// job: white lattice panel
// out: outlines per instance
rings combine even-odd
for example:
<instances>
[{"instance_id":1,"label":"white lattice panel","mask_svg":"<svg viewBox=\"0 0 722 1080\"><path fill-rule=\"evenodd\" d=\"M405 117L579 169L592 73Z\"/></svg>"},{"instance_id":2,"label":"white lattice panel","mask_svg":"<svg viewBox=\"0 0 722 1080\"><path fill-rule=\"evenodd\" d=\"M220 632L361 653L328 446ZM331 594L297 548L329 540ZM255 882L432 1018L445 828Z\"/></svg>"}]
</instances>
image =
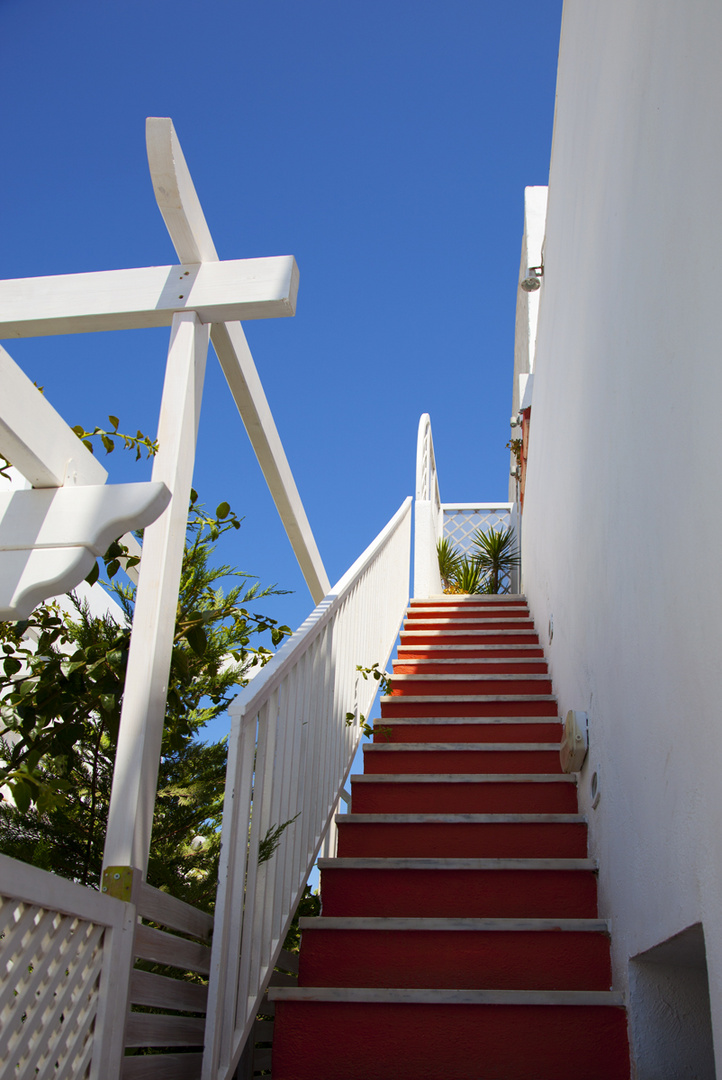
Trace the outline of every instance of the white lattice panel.
<instances>
[{"instance_id":1,"label":"white lattice panel","mask_svg":"<svg viewBox=\"0 0 722 1080\"><path fill-rule=\"evenodd\" d=\"M0 1060L3 1064L3 1077L14 1080L83 1080L89 1075L98 998L105 928L88 921L0 895Z\"/></svg>"},{"instance_id":2,"label":"white lattice panel","mask_svg":"<svg viewBox=\"0 0 722 1080\"><path fill-rule=\"evenodd\" d=\"M510 521L510 510L507 504L496 507L444 507L444 537L450 540L462 555L468 554L472 549L472 538L475 532L480 529L486 533L493 529L504 529L509 527Z\"/></svg>"}]
</instances>

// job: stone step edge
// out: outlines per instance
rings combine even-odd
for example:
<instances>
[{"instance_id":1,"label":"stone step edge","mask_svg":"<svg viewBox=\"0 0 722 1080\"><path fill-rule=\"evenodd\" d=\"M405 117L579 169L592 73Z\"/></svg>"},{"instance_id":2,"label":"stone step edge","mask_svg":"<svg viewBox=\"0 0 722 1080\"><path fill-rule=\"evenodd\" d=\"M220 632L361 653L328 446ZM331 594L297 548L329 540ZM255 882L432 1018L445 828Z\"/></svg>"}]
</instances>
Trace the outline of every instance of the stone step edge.
<instances>
[{"instance_id":1,"label":"stone step edge","mask_svg":"<svg viewBox=\"0 0 722 1080\"><path fill-rule=\"evenodd\" d=\"M517 716L513 717L495 716L486 717L482 716L426 717L392 717L385 719L377 717L370 722L385 727L408 726L416 724L421 725L429 725L452 726L462 724L490 724L495 725L534 724L542 724L557 723L561 725L562 721L560 716Z\"/></svg>"},{"instance_id":2,"label":"stone step edge","mask_svg":"<svg viewBox=\"0 0 722 1080\"><path fill-rule=\"evenodd\" d=\"M564 824L587 823L587 818L581 814L527 813L523 814L511 813L484 814L462 813L374 813L368 814L343 813L335 815L336 824L428 824L432 823L447 824Z\"/></svg>"},{"instance_id":3,"label":"stone step edge","mask_svg":"<svg viewBox=\"0 0 722 1080\"><path fill-rule=\"evenodd\" d=\"M545 774L507 774L501 773L479 774L459 774L449 773L427 774L382 774L357 774L350 777L352 783L472 783L564 783L577 784L577 774L554 773Z\"/></svg>"},{"instance_id":4,"label":"stone step edge","mask_svg":"<svg viewBox=\"0 0 722 1080\"><path fill-rule=\"evenodd\" d=\"M543 646L538 643L508 643L504 644L496 643L485 644L479 643L440 644L419 642L415 645L400 643L398 647L398 659L402 662L411 662L411 660L402 660L400 653L404 651L411 651L414 655L419 651L440 653L446 650L474 650L483 649L485 654L483 657L460 658L479 661L485 659L487 653L511 649L538 650L543 650ZM539 657L517 657L516 659L525 660L529 662L537 662L546 661L545 656ZM450 663L453 658L446 659L442 657L426 657L427 662L439 662ZM498 661L507 659L502 656L489 658Z\"/></svg>"},{"instance_id":5,"label":"stone step edge","mask_svg":"<svg viewBox=\"0 0 722 1080\"><path fill-rule=\"evenodd\" d=\"M415 665L430 665L434 664L455 665L468 665L475 664L480 665L503 664L517 665L522 664L547 664L545 657L481 657L449 658L425 658L403 660L400 656L395 659L394 664ZM423 672L413 673L397 673L396 678L416 676L424 674ZM545 673L530 673L542 677ZM500 674L515 675L514 671ZM443 676L454 673L439 673Z\"/></svg>"},{"instance_id":6,"label":"stone step edge","mask_svg":"<svg viewBox=\"0 0 722 1080\"><path fill-rule=\"evenodd\" d=\"M299 918L299 929L304 930L348 930L478 932L542 932L549 931L570 932L609 933L609 921L601 919L565 918L561 919L541 918L487 918L397 917L309 916Z\"/></svg>"},{"instance_id":7,"label":"stone step edge","mask_svg":"<svg viewBox=\"0 0 722 1080\"><path fill-rule=\"evenodd\" d=\"M482 702L509 701L533 702L542 701L557 702L556 696L551 694L547 695L539 694L522 694L518 693L505 695L460 694L440 695L431 694L425 695L383 695L380 700L381 704L392 702L402 705L406 703L429 702L477 701Z\"/></svg>"},{"instance_id":8,"label":"stone step edge","mask_svg":"<svg viewBox=\"0 0 722 1080\"><path fill-rule=\"evenodd\" d=\"M409 606L423 605L431 603L455 604L453 603L470 604L518 603L527 601L526 594L522 593L471 594L460 594L444 593L440 594L433 594L428 597L410 599Z\"/></svg>"},{"instance_id":9,"label":"stone step edge","mask_svg":"<svg viewBox=\"0 0 722 1080\"><path fill-rule=\"evenodd\" d=\"M371 870L480 870L495 871L499 870L536 871L579 871L583 872L596 871L598 867L596 858L480 858L406 857L400 856L378 857L356 857L318 858L317 863L320 870L366 869Z\"/></svg>"},{"instance_id":10,"label":"stone step edge","mask_svg":"<svg viewBox=\"0 0 722 1080\"><path fill-rule=\"evenodd\" d=\"M547 673L518 673L514 672L480 673L475 672L459 673L393 673L392 678L392 685L402 682L406 683L415 682L438 682L480 681L551 682L551 676Z\"/></svg>"},{"instance_id":11,"label":"stone step edge","mask_svg":"<svg viewBox=\"0 0 722 1080\"><path fill-rule=\"evenodd\" d=\"M449 751L474 753L507 751L516 752L528 751L533 752L558 752L560 748L560 743L530 743L512 742L490 743L463 742L459 743L424 742L395 743L376 742L363 744L363 753L426 752L436 752Z\"/></svg>"},{"instance_id":12,"label":"stone step edge","mask_svg":"<svg viewBox=\"0 0 722 1080\"><path fill-rule=\"evenodd\" d=\"M437 637L444 637L465 634L491 635L508 634L527 634L531 637L538 637L533 625L514 627L509 630L496 629L486 630L447 630L445 625L435 624L427 630L410 630L405 626L401 626L400 634L429 634L436 632ZM519 622L531 623L531 619L524 619ZM487 626L490 620L483 620ZM477 621L474 625L477 626L481 620ZM455 620L447 620L453 624Z\"/></svg>"},{"instance_id":13,"label":"stone step edge","mask_svg":"<svg viewBox=\"0 0 722 1080\"><path fill-rule=\"evenodd\" d=\"M313 987L270 987L268 993L269 1001L320 1001L358 1003L380 1003L384 1004L405 1003L438 1005L445 1004L542 1006L608 1006L619 1007L624 1005L624 997L620 992L610 991L439 990L431 989L334 988Z\"/></svg>"}]
</instances>

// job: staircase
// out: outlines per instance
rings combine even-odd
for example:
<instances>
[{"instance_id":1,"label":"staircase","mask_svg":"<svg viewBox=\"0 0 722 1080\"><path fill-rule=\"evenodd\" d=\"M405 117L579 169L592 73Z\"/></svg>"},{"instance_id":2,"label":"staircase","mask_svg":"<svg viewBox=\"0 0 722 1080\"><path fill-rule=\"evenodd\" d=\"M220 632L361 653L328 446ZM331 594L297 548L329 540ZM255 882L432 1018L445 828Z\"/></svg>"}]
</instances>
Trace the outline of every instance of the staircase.
<instances>
[{"instance_id":1,"label":"staircase","mask_svg":"<svg viewBox=\"0 0 722 1080\"><path fill-rule=\"evenodd\" d=\"M384 699L373 742L365 746L365 774L352 778L352 813L338 816L338 858L321 860L322 917L304 920L298 988L282 987L268 991L276 1006L272 1080L630 1080L627 1022L620 994L612 992L608 926L597 917L595 862L587 858L586 822L578 813L575 777L561 773L559 762L560 723L543 652L523 597L449 597L412 601L401 636L391 695Z\"/></svg>"}]
</instances>

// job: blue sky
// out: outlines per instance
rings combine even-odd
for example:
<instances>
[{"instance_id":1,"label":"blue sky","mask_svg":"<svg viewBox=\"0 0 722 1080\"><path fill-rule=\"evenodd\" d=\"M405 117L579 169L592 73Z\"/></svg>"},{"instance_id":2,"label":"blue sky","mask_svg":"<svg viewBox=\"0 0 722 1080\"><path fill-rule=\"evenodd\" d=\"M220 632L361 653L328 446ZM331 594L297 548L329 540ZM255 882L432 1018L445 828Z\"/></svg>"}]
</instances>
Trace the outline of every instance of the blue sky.
<instances>
[{"instance_id":1,"label":"blue sky","mask_svg":"<svg viewBox=\"0 0 722 1080\"><path fill-rule=\"evenodd\" d=\"M172 116L221 258L294 254L301 270L296 318L245 324L249 341L330 579L335 582L413 489L416 431L421 412L431 413L443 501L506 499L515 300L525 185L545 184L548 176L561 0L514 4L474 0L303 0L127 1L121 5L102 0L0 0L0 125L4 162L0 178L0 277L20 277L171 263L176 258L153 196L144 152L145 116ZM103 424L109 412L119 415L123 429L155 431L169 333L162 330L4 342L9 351L70 423ZM312 603L214 356L210 355L194 485L211 507L227 499L246 522L222 558L295 592L266 606L283 622L299 625ZM149 470L116 453L107 463L113 479L144 478Z\"/></svg>"}]
</instances>

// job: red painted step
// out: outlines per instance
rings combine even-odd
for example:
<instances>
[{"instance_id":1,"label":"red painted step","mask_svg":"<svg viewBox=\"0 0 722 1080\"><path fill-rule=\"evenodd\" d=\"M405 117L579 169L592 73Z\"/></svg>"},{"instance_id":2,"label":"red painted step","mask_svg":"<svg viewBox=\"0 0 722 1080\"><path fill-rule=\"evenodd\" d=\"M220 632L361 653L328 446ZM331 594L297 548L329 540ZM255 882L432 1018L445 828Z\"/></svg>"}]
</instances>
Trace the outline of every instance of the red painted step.
<instances>
[{"instance_id":1,"label":"red painted step","mask_svg":"<svg viewBox=\"0 0 722 1080\"><path fill-rule=\"evenodd\" d=\"M629 1080L626 1012L619 1005L466 1004L462 991L453 1004L400 1002L391 999L374 1002L302 1001L292 1002L280 1000L283 994L276 992L276 1036L273 1053L273 1080L403 1080Z\"/></svg>"},{"instance_id":2,"label":"red painted step","mask_svg":"<svg viewBox=\"0 0 722 1080\"><path fill-rule=\"evenodd\" d=\"M320 859L323 914L329 916L390 916L394 917L595 918L597 914L597 881L593 869L580 860L566 860L571 868L549 867L549 862L560 863L564 860L546 860L546 867L537 860L515 860L505 863L500 860L465 860L447 860L446 868L440 865L445 860L399 859ZM490 866L492 862L503 863L499 868Z\"/></svg>"},{"instance_id":3,"label":"red painted step","mask_svg":"<svg viewBox=\"0 0 722 1080\"><path fill-rule=\"evenodd\" d=\"M565 775L554 777L492 777L486 776L443 778L429 774L414 777L378 774L351 778L352 810L356 813L577 813L576 779Z\"/></svg>"},{"instance_id":4,"label":"red painted step","mask_svg":"<svg viewBox=\"0 0 722 1080\"><path fill-rule=\"evenodd\" d=\"M483 821L418 821L413 814L410 820L369 820L368 815L338 815L338 857L458 857L483 858L500 857L585 858L587 851L587 835L585 821L501 820L493 817Z\"/></svg>"},{"instance_id":5,"label":"red painted step","mask_svg":"<svg viewBox=\"0 0 722 1080\"><path fill-rule=\"evenodd\" d=\"M538 645L539 641L537 633L531 629L488 629L483 631L457 630L443 630L415 629L411 631L402 628L400 635L401 645L416 645L421 643L440 646L469 645L481 646L498 644Z\"/></svg>"},{"instance_id":6,"label":"red painted step","mask_svg":"<svg viewBox=\"0 0 722 1080\"><path fill-rule=\"evenodd\" d=\"M558 747L547 748L547 744L422 744L397 744L372 743L364 745L364 769L366 773L405 774L436 773L440 772L469 774L478 773L562 773Z\"/></svg>"},{"instance_id":7,"label":"red painted step","mask_svg":"<svg viewBox=\"0 0 722 1080\"><path fill-rule=\"evenodd\" d=\"M415 920L393 920L383 929L351 928L353 921L320 919L303 920L303 946L299 974L299 986L446 988L452 989L609 990L611 985L611 966L608 934L604 930L518 929L506 930L410 928ZM328 921L344 924L340 928L326 929ZM402 929L393 929L394 921L402 924ZM426 920L439 926L442 920Z\"/></svg>"},{"instance_id":8,"label":"red painted step","mask_svg":"<svg viewBox=\"0 0 722 1080\"><path fill-rule=\"evenodd\" d=\"M381 699L382 720L388 717L404 717L408 718L428 716L431 709L438 717L459 716L557 716L558 710L556 698L551 695L529 695L525 696L513 695L446 695L440 696L431 695L397 698L388 696Z\"/></svg>"},{"instance_id":9,"label":"red painted step","mask_svg":"<svg viewBox=\"0 0 722 1080\"><path fill-rule=\"evenodd\" d=\"M421 674L393 676L391 696L432 695L457 695L492 694L535 695L552 693L551 680L543 674L494 675L485 673L474 676Z\"/></svg>"},{"instance_id":10,"label":"red painted step","mask_svg":"<svg viewBox=\"0 0 722 1080\"><path fill-rule=\"evenodd\" d=\"M397 682L400 675L424 675L428 674L447 675L487 675L491 674L524 675L532 674L543 675L547 673L547 665L543 657L533 658L516 658L500 657L495 659L472 658L464 661L440 658L433 659L416 658L402 661L398 660L394 663L394 678Z\"/></svg>"},{"instance_id":11,"label":"red painted step","mask_svg":"<svg viewBox=\"0 0 722 1080\"><path fill-rule=\"evenodd\" d=\"M559 758L561 727L542 649L523 598L477 597L413 602L401 638L390 694L381 699L382 718L374 722L374 742L364 746L365 775L351 778L351 813L338 815L338 856L320 860L323 917L303 921L299 986L271 990L276 1007L273 1080L557 1080L630 1080L625 1010L620 995L610 992L611 966L607 926L597 919L596 863L586 858L586 822L578 815L576 778L562 774Z\"/></svg>"},{"instance_id":12,"label":"red painted step","mask_svg":"<svg viewBox=\"0 0 722 1080\"><path fill-rule=\"evenodd\" d=\"M475 718L467 720L463 718L427 718L374 720L373 741L380 743L475 742L530 742L559 743L561 738L562 728L558 718L487 718L487 723Z\"/></svg>"}]
</instances>

